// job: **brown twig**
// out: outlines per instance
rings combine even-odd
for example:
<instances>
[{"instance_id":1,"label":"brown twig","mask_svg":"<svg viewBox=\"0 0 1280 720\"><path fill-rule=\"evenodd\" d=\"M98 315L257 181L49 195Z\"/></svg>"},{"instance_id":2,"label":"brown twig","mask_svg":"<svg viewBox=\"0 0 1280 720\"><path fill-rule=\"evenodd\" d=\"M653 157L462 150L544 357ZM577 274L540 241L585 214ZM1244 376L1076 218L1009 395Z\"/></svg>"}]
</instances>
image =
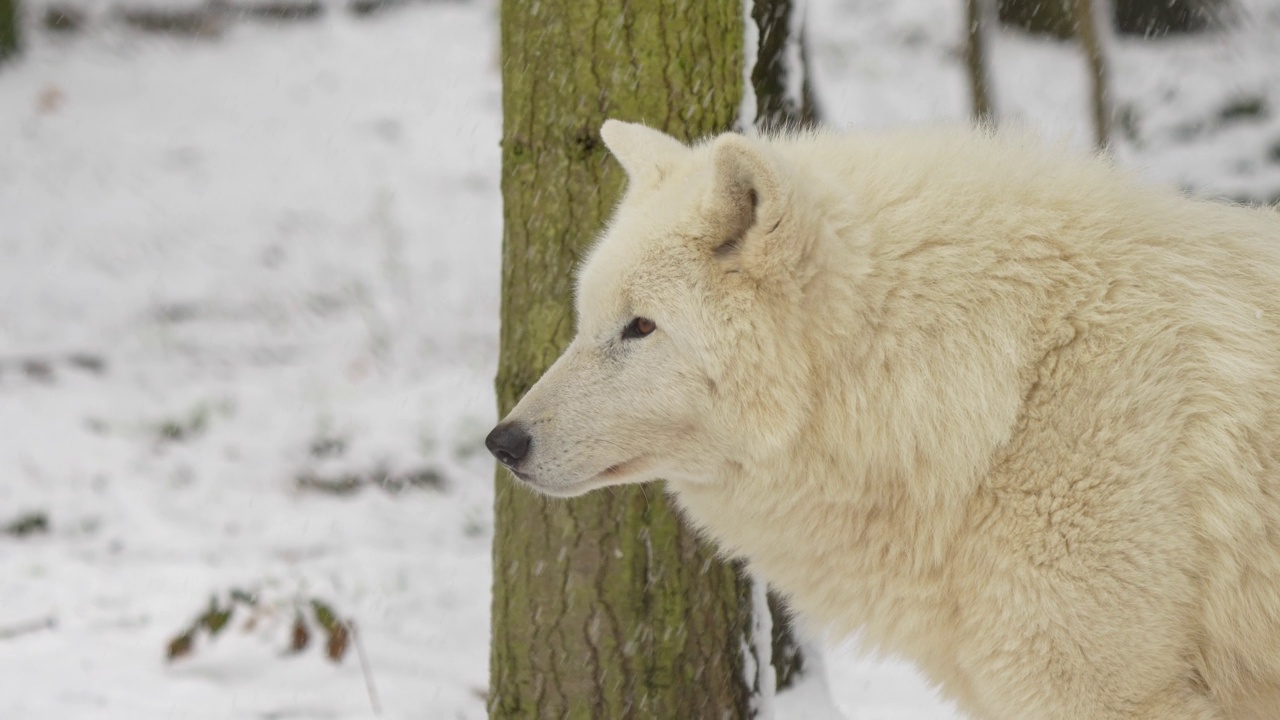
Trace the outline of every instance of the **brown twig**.
<instances>
[{"instance_id":1,"label":"brown twig","mask_svg":"<svg viewBox=\"0 0 1280 720\"><path fill-rule=\"evenodd\" d=\"M354 620L349 620L346 624L353 638L361 667L371 708L374 714L380 716L381 709L366 652L362 640L362 634L358 629Z\"/></svg>"}]
</instances>

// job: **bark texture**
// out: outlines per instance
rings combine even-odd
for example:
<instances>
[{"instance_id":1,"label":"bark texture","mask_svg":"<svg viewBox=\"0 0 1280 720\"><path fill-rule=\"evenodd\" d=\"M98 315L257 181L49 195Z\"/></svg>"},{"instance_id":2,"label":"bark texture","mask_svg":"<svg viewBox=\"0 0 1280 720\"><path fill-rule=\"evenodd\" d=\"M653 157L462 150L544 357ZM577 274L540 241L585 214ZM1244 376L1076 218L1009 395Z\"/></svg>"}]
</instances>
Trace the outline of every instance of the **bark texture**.
<instances>
[{"instance_id":1,"label":"bark texture","mask_svg":"<svg viewBox=\"0 0 1280 720\"><path fill-rule=\"evenodd\" d=\"M516 486L501 470L496 481L490 715L503 718L713 718L749 716L751 698L744 647L751 647L751 586L734 567L721 562L681 524L660 487L632 487L596 492L573 501L547 500ZM617 199L625 178L599 141L599 127L607 117L643 122L687 140L730 129L737 119L743 88L743 8L739 0L591 0L504 0L502 7L504 251L501 347L497 389L501 414L505 414L563 350L573 336L572 274Z\"/></svg>"}]
</instances>

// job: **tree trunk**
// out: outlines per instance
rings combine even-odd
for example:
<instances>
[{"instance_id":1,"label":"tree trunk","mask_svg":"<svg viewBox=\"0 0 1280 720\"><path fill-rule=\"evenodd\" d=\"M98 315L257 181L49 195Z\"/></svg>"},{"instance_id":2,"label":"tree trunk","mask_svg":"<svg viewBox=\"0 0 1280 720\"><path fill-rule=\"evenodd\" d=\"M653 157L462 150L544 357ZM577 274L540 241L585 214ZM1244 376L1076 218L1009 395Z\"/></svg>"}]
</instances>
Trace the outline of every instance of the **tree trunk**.
<instances>
[{"instance_id":1,"label":"tree trunk","mask_svg":"<svg viewBox=\"0 0 1280 720\"><path fill-rule=\"evenodd\" d=\"M493 597L489 708L491 716L505 718L748 717L752 710L753 647L769 648L769 638L757 638L751 581L734 567L721 562L680 521L660 487L623 487L573 500L548 500L516 486L501 470L496 481ZM600 124L609 117L643 122L687 140L730 129L738 118L743 90L744 14L740 0L651 0L640 5L623 0L503 0L501 11L504 131L503 150L504 237L501 347L497 389L500 413L505 414L563 350L573 336L572 274L618 198L624 179L599 139Z\"/></svg>"},{"instance_id":2,"label":"tree trunk","mask_svg":"<svg viewBox=\"0 0 1280 720\"><path fill-rule=\"evenodd\" d=\"M819 119L819 111L808 70L807 43L803 25L803 0L753 0L751 15L756 25L758 41L757 56L750 75L756 99L756 127L763 131L817 126Z\"/></svg>"},{"instance_id":3,"label":"tree trunk","mask_svg":"<svg viewBox=\"0 0 1280 720\"><path fill-rule=\"evenodd\" d=\"M20 47L20 20L18 4L19 0L0 0L0 62L17 53Z\"/></svg>"},{"instance_id":4,"label":"tree trunk","mask_svg":"<svg viewBox=\"0 0 1280 720\"><path fill-rule=\"evenodd\" d=\"M995 111L992 93L987 55L987 35L991 27L990 22L991 14L987 7L988 0L966 0L967 35L966 52L966 65L970 81L972 118L976 125L992 125L995 121Z\"/></svg>"},{"instance_id":5,"label":"tree trunk","mask_svg":"<svg viewBox=\"0 0 1280 720\"><path fill-rule=\"evenodd\" d=\"M1088 65L1090 81L1090 98L1095 138L1095 144L1098 149L1104 149L1110 141L1111 110L1106 62L1101 34L1110 31L1103 21L1108 4L1105 0L1075 0L1074 12L1080 43Z\"/></svg>"}]
</instances>

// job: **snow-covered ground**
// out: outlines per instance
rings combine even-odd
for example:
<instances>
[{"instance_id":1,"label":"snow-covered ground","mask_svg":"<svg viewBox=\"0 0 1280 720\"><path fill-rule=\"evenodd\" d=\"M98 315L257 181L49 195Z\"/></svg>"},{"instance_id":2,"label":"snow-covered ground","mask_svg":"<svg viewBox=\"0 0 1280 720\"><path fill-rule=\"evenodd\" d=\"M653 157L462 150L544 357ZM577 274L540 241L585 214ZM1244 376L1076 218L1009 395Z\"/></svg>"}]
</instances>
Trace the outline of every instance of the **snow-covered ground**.
<instances>
[{"instance_id":1,"label":"snow-covered ground","mask_svg":"<svg viewBox=\"0 0 1280 720\"><path fill-rule=\"evenodd\" d=\"M27 54L0 69L0 530L22 517L47 517L48 532L0 536L0 718L355 718L373 714L355 652L336 665L324 659L318 639L296 657L283 658L296 605L318 597L355 621L385 717L481 718L486 683L492 466L480 443L493 418L501 218L498 179L500 110L494 1L415 3L363 19L341 12L281 26L232 22L214 39L146 35L100 17L81 35L60 37L32 28ZM1231 198L1280 198L1280 0L1252 0L1240 27L1227 34L1112 47L1116 94L1134 121L1117 154L1152 178ZM809 26L819 92L831 124L873 126L965 117L959 0L811 0ZM1000 33L992 50L1002 111L1054 134L1088 142L1083 61L1072 46ZM944 718L951 713L904 662L866 660L845 644L827 652L827 673L839 709L851 718ZM252 630L239 610L225 633L174 664L165 662L165 646L220 593L256 591L263 607ZM780 717L820 712L803 691L779 701Z\"/></svg>"}]
</instances>

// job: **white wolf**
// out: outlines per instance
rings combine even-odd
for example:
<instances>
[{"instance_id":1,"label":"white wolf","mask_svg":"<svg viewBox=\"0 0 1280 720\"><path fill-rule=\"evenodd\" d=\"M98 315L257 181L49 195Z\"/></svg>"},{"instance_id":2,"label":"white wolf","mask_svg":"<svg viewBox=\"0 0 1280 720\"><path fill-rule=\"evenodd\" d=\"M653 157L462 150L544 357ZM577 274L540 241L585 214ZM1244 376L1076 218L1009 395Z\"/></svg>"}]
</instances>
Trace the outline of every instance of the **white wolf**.
<instances>
[{"instance_id":1,"label":"white wolf","mask_svg":"<svg viewBox=\"0 0 1280 720\"><path fill-rule=\"evenodd\" d=\"M569 497L603 486L664 478L686 516L726 552L743 557L810 622L835 634L859 631L873 647L912 659L967 712L988 718L1280 718L1280 219L1275 212L1194 201L1136 183L1106 162L1046 148L1022 135L930 130L871 135L817 133L760 140L729 134L691 148L646 127L609 121L601 136L630 176L629 190L578 279L578 334L566 352L488 438L489 448L527 485L543 493Z\"/></svg>"}]
</instances>

